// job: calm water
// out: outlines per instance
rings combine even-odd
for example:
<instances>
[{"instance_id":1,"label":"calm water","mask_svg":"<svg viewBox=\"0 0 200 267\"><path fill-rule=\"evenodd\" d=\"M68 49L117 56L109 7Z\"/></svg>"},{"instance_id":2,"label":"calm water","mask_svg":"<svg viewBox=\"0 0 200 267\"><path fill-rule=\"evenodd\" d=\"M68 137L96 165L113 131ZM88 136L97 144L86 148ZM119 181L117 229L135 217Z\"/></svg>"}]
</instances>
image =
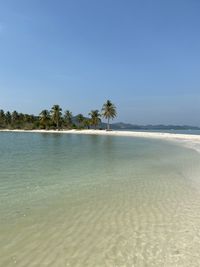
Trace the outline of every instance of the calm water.
<instances>
[{"instance_id":1,"label":"calm water","mask_svg":"<svg viewBox=\"0 0 200 267\"><path fill-rule=\"evenodd\" d=\"M0 266L38 267L49 266L61 267L65 266L102 267L100 266L175 267L200 266L200 155L195 150L184 148L177 144L162 141L127 137L70 135L64 134L10 133L0 133Z\"/></svg>"},{"instance_id":2,"label":"calm water","mask_svg":"<svg viewBox=\"0 0 200 267\"><path fill-rule=\"evenodd\" d=\"M198 135L200 135L200 130L173 130L175 129L168 130L129 130L128 128L128 131L139 132L152 132L165 133L180 134ZM122 129L124 130L120 130L118 131L123 131L125 130L126 132L126 129Z\"/></svg>"}]
</instances>

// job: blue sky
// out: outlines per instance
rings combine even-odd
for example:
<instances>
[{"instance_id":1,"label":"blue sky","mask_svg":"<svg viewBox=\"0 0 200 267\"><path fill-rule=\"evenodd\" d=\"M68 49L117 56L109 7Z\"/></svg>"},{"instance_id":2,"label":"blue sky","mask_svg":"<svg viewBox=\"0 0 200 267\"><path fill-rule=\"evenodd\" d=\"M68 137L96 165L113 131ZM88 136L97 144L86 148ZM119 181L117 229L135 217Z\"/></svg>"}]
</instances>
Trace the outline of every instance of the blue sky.
<instances>
[{"instance_id":1,"label":"blue sky","mask_svg":"<svg viewBox=\"0 0 200 267\"><path fill-rule=\"evenodd\" d=\"M165 1L155 0L60 0L0 0L0 108L7 110L17 110L23 112L38 114L44 108L48 109L54 104L60 104L64 110L69 109L75 114L80 113L87 115L91 109L100 109L105 99L111 99L116 105L118 109L118 117L115 121L121 121L142 124L181 124L200 125L200 0L169 0Z\"/></svg>"}]
</instances>

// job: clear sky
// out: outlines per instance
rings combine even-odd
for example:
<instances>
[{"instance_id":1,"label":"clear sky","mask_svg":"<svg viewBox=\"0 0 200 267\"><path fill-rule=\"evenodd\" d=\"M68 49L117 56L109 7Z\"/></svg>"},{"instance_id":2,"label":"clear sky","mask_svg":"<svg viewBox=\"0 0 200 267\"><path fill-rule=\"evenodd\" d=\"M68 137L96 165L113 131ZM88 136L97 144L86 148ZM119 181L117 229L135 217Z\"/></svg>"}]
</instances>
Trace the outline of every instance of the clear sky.
<instances>
[{"instance_id":1,"label":"clear sky","mask_svg":"<svg viewBox=\"0 0 200 267\"><path fill-rule=\"evenodd\" d=\"M87 115L91 109L100 109L106 99L112 100L118 108L118 117L116 121L121 121L142 124L181 124L200 125L200 0L53 0L0 0L0 108L17 111L37 114L43 109L49 109L54 104L60 104L64 110L69 109L75 114L80 113Z\"/></svg>"}]
</instances>

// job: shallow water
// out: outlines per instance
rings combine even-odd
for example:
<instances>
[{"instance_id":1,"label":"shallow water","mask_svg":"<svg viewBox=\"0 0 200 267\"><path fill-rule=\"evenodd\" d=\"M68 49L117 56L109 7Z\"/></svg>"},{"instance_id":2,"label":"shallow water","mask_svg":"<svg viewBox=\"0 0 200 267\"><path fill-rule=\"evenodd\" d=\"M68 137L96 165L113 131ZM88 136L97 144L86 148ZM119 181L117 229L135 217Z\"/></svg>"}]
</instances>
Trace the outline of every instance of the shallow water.
<instances>
[{"instance_id":1,"label":"shallow water","mask_svg":"<svg viewBox=\"0 0 200 267\"><path fill-rule=\"evenodd\" d=\"M200 159L200 155L194 150L182 147L178 144L157 140L127 137L58 134L20 133L0 133L0 240L0 266L17 266L21 267L30 266L78 266L137 266L142 267L165 266L169 267L178 266L200 266Z\"/></svg>"}]
</instances>

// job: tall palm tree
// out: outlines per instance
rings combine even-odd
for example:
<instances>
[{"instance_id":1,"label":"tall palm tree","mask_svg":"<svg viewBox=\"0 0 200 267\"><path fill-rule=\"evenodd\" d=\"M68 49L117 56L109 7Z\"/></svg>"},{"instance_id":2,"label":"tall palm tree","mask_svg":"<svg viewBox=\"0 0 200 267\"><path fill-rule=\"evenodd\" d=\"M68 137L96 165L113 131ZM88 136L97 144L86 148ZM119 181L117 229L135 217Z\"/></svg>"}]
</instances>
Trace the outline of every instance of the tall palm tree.
<instances>
[{"instance_id":1,"label":"tall palm tree","mask_svg":"<svg viewBox=\"0 0 200 267\"><path fill-rule=\"evenodd\" d=\"M64 119L66 123L66 125L69 129L72 125L72 119L73 117L72 112L71 112L68 110L66 110L64 115Z\"/></svg>"},{"instance_id":2,"label":"tall palm tree","mask_svg":"<svg viewBox=\"0 0 200 267\"><path fill-rule=\"evenodd\" d=\"M40 114L39 115L39 119L40 123L44 128L45 126L45 130L48 126L50 121L50 114L48 110L42 110Z\"/></svg>"},{"instance_id":3,"label":"tall palm tree","mask_svg":"<svg viewBox=\"0 0 200 267\"><path fill-rule=\"evenodd\" d=\"M58 105L54 105L51 110L51 115L52 121L56 124L56 128L59 129L59 125L61 120L62 112L62 108Z\"/></svg>"},{"instance_id":4,"label":"tall palm tree","mask_svg":"<svg viewBox=\"0 0 200 267\"><path fill-rule=\"evenodd\" d=\"M100 116L101 118L101 113L100 115L99 110L92 110L89 114L90 117L91 115L91 123L95 128L95 130L101 121Z\"/></svg>"},{"instance_id":5,"label":"tall palm tree","mask_svg":"<svg viewBox=\"0 0 200 267\"><path fill-rule=\"evenodd\" d=\"M115 105L109 100L108 99L104 105L103 104L102 111L102 115L106 120L107 118L107 130L110 130L110 119L114 119L117 115L117 113Z\"/></svg>"}]
</instances>

